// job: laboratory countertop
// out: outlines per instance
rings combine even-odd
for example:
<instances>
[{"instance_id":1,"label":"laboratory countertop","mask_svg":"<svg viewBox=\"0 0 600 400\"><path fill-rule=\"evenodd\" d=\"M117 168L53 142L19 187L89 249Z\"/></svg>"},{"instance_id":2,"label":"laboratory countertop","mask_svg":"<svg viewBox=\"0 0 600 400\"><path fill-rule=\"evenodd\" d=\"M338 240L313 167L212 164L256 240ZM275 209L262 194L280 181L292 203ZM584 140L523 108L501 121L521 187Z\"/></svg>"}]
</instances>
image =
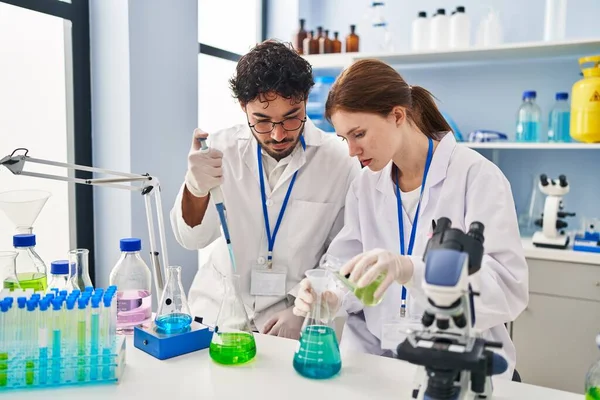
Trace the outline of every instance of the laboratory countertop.
<instances>
[{"instance_id":1,"label":"laboratory countertop","mask_svg":"<svg viewBox=\"0 0 600 400\"><path fill-rule=\"evenodd\" d=\"M387 399L410 400L415 366L399 360L357 353L342 354L343 367L339 375L329 380L319 381L303 378L296 373L292 366L292 359L298 341L256 334L258 354L255 359L246 365L236 366L221 366L211 361L207 349L167 360L161 361L133 347L132 339L127 341L127 359L124 374L120 383L93 386L67 387L43 390L17 391L0 394L0 398L9 398L13 400L29 400L38 399L42 396L64 400L136 399L145 398L174 400L191 398L204 399L258 399L278 398L290 400L305 400L309 398L354 400L363 399ZM492 399L501 400L515 399L580 400L582 395L497 379Z\"/></svg>"},{"instance_id":2,"label":"laboratory countertop","mask_svg":"<svg viewBox=\"0 0 600 400\"><path fill-rule=\"evenodd\" d=\"M532 243L532 238L521 238L525 257L527 258L534 259L572 263L589 264L600 266L600 253L576 251L569 247L565 249L557 249L538 247Z\"/></svg>"}]
</instances>

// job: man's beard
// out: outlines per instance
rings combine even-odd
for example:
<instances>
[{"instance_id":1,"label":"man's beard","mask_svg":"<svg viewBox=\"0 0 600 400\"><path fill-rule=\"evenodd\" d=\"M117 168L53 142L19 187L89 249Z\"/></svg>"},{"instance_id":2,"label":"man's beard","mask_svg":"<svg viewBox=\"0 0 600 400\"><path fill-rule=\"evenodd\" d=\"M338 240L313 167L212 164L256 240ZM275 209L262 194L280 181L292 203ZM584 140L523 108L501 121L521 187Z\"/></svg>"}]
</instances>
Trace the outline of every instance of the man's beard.
<instances>
[{"instance_id":1,"label":"man's beard","mask_svg":"<svg viewBox=\"0 0 600 400\"><path fill-rule=\"evenodd\" d=\"M279 161L293 153L294 150L297 146L303 133L302 130L295 140L286 138L286 139L280 142L273 140L266 140L262 146L262 148L266 153L277 161ZM267 146L273 144L280 144L283 143L294 143L288 148L283 152L273 150ZM259 144L261 143L258 139L257 135L253 132L252 132L255 138Z\"/></svg>"}]
</instances>

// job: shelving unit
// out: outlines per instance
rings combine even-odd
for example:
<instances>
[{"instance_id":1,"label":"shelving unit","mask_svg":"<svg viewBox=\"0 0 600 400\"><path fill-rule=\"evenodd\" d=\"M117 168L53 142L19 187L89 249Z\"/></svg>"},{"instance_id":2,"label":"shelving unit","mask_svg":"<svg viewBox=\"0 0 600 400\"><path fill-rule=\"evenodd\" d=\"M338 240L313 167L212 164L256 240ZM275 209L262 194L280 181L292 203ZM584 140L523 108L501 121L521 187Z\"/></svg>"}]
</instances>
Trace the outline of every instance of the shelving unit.
<instances>
[{"instance_id":1,"label":"shelving unit","mask_svg":"<svg viewBox=\"0 0 600 400\"><path fill-rule=\"evenodd\" d=\"M304 56L315 69L343 69L356 60L368 58L375 58L394 66L418 66L423 67L429 65L488 62L524 60L581 56L589 54L596 54L600 52L600 38L595 39L573 40L559 42L541 42L511 43L493 47L483 48L474 47L462 50L451 50L440 52L435 51L400 53L349 53L310 55Z\"/></svg>"}]
</instances>

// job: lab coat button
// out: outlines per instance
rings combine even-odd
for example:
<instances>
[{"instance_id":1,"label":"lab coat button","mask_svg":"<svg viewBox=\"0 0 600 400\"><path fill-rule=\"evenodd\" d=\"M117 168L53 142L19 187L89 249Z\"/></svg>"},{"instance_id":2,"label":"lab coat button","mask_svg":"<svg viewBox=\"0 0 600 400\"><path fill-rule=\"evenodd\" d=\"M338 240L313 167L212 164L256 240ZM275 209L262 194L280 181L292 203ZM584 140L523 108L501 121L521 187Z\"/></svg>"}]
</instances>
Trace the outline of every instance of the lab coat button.
<instances>
[{"instance_id":1,"label":"lab coat button","mask_svg":"<svg viewBox=\"0 0 600 400\"><path fill-rule=\"evenodd\" d=\"M262 257L258 257L257 262L258 264L263 265L265 264L266 260L265 258L261 256Z\"/></svg>"},{"instance_id":2,"label":"lab coat button","mask_svg":"<svg viewBox=\"0 0 600 400\"><path fill-rule=\"evenodd\" d=\"M267 199L266 201L266 205L270 207L271 206L273 205L273 200L271 199Z\"/></svg>"}]
</instances>

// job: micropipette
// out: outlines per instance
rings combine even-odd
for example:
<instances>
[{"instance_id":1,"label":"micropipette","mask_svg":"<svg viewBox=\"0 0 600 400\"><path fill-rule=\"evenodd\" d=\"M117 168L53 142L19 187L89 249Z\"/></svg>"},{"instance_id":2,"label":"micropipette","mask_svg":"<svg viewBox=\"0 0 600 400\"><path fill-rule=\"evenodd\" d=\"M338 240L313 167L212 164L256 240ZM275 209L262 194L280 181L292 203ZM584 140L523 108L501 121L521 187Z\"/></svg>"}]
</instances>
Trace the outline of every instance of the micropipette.
<instances>
[{"instance_id":1,"label":"micropipette","mask_svg":"<svg viewBox=\"0 0 600 400\"><path fill-rule=\"evenodd\" d=\"M231 240L228 228L228 224L226 218L226 208L225 208L223 195L220 186L218 186L210 190L210 193L214 203L215 203L227 245L230 259L234 274L236 271L236 265L232 247ZM206 138L198 138L201 144L201 149L199 150L203 153L206 153L210 150L206 143Z\"/></svg>"}]
</instances>

